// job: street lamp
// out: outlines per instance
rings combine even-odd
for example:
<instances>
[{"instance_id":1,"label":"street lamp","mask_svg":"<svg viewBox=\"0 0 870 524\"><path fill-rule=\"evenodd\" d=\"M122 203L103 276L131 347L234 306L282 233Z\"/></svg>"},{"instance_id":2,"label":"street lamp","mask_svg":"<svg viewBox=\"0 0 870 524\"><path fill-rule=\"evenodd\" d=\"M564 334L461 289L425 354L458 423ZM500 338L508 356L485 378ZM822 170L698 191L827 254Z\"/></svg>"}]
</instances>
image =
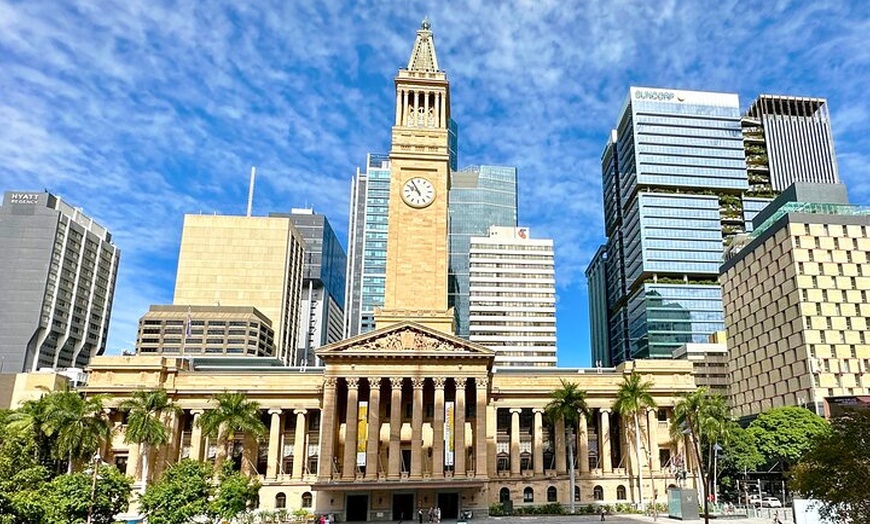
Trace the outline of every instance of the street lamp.
<instances>
[{"instance_id":1,"label":"street lamp","mask_svg":"<svg viewBox=\"0 0 870 524\"><path fill-rule=\"evenodd\" d=\"M85 474L92 474L92 487L87 519L87 524L92 524L93 520L93 513L95 501L97 480L100 478L98 474L101 465L107 465L107 463L103 462L101 455L97 451L91 459L94 467L85 470Z\"/></svg>"},{"instance_id":2,"label":"street lamp","mask_svg":"<svg viewBox=\"0 0 870 524\"><path fill-rule=\"evenodd\" d=\"M713 496L714 502L718 504L719 501L718 496L718 453L724 449L716 443L713 448L714 454L714 475Z\"/></svg>"}]
</instances>

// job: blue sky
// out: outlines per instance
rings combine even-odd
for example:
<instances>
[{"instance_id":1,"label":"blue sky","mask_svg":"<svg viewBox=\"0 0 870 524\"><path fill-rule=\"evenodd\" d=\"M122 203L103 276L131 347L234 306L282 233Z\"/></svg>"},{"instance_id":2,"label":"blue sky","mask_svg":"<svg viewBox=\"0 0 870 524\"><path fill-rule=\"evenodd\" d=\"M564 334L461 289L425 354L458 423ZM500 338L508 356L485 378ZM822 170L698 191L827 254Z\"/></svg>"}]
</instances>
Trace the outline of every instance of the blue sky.
<instances>
[{"instance_id":1,"label":"blue sky","mask_svg":"<svg viewBox=\"0 0 870 524\"><path fill-rule=\"evenodd\" d=\"M440 66L448 72L452 91L452 115L460 126L460 167L473 164L515 165L519 169L520 219L538 237L552 237L556 244L560 366L589 364L587 294L583 271L603 238L599 156L630 85L738 92L744 109L759 93L828 97L841 176L848 185L852 202L870 204L870 109L870 11L863 1L604 1L334 2L294 1L222 2L0 0L0 190L49 188L109 227L123 252L107 352L133 347L137 320L152 303L171 303L182 221L184 213L244 214L250 165L259 168L254 214L310 206L327 216L343 240L346 236L350 180L369 152L387 152L393 115L393 76L408 60L417 27L425 14L431 18Z\"/></svg>"}]
</instances>

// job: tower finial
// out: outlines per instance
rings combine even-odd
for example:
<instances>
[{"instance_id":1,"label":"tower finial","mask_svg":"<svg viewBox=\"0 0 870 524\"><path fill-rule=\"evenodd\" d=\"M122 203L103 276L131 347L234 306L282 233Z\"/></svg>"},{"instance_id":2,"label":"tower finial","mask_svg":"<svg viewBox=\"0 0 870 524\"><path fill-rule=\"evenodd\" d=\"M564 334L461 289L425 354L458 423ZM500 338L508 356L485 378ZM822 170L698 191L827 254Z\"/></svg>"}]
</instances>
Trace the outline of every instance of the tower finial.
<instances>
[{"instance_id":1,"label":"tower finial","mask_svg":"<svg viewBox=\"0 0 870 524\"><path fill-rule=\"evenodd\" d=\"M421 29L424 30L430 30L431 25L427 15L426 15L423 20L421 24Z\"/></svg>"}]
</instances>

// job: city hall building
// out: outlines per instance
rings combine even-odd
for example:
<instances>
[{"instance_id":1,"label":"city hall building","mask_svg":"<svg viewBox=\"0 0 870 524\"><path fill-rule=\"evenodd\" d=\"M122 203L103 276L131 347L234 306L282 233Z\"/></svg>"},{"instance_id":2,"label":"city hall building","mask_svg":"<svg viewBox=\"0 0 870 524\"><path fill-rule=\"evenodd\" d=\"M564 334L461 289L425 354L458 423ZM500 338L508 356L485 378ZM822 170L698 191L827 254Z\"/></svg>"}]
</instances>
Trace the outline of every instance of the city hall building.
<instances>
[{"instance_id":1,"label":"city hall building","mask_svg":"<svg viewBox=\"0 0 870 524\"><path fill-rule=\"evenodd\" d=\"M107 394L113 407L141 388L165 388L182 410L167 421L173 440L148 456L150 482L159 477L168 465L184 458L219 460L216 443L204 438L196 420L213 407L212 395L237 390L259 404L267 433L259 438L237 433L230 458L241 470L260 477L259 507L335 514L339 521L378 521L414 518L418 510L439 507L443 519L456 518L463 509L485 514L491 504L510 501L514 507L558 502L567 506L572 499L580 504L639 502L638 473L642 473L644 501L649 501L654 487L662 503L678 469L693 469L681 443L672 441L667 426L679 394L695 390L691 362L636 360L611 368L575 369L494 367L495 352L454 335L454 312L448 305L449 84L438 64L428 21L418 30L409 65L396 76L395 120L390 157L389 221L384 307L374 313L376 330L316 349L322 367L292 368L269 358L147 355L98 357L91 362L87 394ZM650 381L658 407L641 416L642 465L635 462L633 425L611 409L620 383L634 370ZM576 433L566 432L561 421L547 421L543 409L563 383L574 383L586 393L591 416L582 418ZM142 466L137 447L123 442L123 413L111 411L118 430L103 455L138 480ZM576 464L574 493L569 492L571 465Z\"/></svg>"}]
</instances>

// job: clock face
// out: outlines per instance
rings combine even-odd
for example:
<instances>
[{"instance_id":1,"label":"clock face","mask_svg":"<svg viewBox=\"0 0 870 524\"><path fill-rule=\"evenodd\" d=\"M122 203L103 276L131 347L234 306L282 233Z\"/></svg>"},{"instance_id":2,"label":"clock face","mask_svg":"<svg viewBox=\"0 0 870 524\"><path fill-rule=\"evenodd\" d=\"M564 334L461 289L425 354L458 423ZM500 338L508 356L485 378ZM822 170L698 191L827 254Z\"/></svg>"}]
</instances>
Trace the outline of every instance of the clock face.
<instances>
[{"instance_id":1,"label":"clock face","mask_svg":"<svg viewBox=\"0 0 870 524\"><path fill-rule=\"evenodd\" d=\"M401 193L403 201L409 206L417 208L422 208L427 206L433 202L435 198L435 188L429 180L419 177L415 177L406 181L402 188Z\"/></svg>"}]
</instances>

